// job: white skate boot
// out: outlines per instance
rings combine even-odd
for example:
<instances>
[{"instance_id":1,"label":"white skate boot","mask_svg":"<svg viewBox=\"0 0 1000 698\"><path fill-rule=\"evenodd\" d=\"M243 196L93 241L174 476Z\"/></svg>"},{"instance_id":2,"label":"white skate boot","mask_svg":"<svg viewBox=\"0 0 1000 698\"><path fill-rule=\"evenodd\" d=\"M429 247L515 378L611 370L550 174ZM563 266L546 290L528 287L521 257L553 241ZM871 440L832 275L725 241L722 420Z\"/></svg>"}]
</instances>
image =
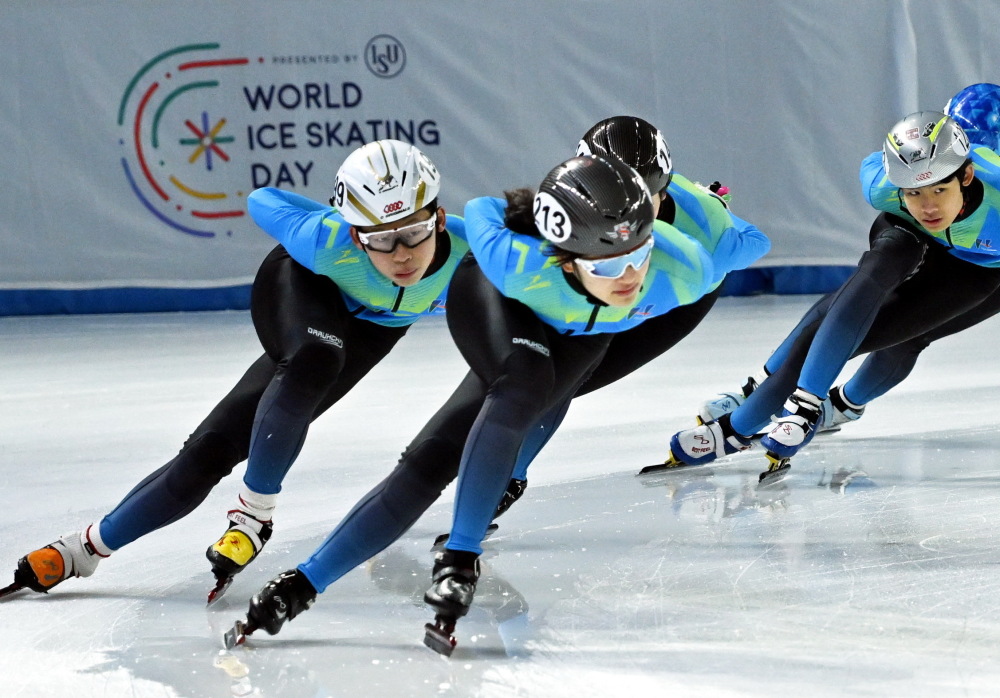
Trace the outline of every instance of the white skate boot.
<instances>
[{"instance_id":1,"label":"white skate boot","mask_svg":"<svg viewBox=\"0 0 1000 698\"><path fill-rule=\"evenodd\" d=\"M762 370L753 376L749 376L739 392L720 393L714 398L703 403L696 417L697 424L704 424L717 420L724 415L733 413L759 385L767 376L766 370Z\"/></svg>"},{"instance_id":2,"label":"white skate boot","mask_svg":"<svg viewBox=\"0 0 1000 698\"><path fill-rule=\"evenodd\" d=\"M828 398L823 401L823 413L822 420L818 427L818 433L838 432L843 424L860 419L865 410L865 405L856 405L845 398L843 391L843 386L835 386L831 390Z\"/></svg>"},{"instance_id":3,"label":"white skate boot","mask_svg":"<svg viewBox=\"0 0 1000 698\"><path fill-rule=\"evenodd\" d=\"M754 444L752 437L739 434L731 427L729 414L725 414L719 419L677 433L670 439L670 456L668 464L672 461L676 464L700 465L708 463L725 456L751 449Z\"/></svg>"},{"instance_id":4,"label":"white skate boot","mask_svg":"<svg viewBox=\"0 0 1000 698\"><path fill-rule=\"evenodd\" d=\"M97 537L97 530L91 525L85 531L68 534L48 545L30 553L20 559L15 575L14 591L25 587L37 592L45 593L63 581L71 577L88 577L92 575L101 559L110 555L110 551L100 540L92 541L92 534Z\"/></svg>"}]
</instances>

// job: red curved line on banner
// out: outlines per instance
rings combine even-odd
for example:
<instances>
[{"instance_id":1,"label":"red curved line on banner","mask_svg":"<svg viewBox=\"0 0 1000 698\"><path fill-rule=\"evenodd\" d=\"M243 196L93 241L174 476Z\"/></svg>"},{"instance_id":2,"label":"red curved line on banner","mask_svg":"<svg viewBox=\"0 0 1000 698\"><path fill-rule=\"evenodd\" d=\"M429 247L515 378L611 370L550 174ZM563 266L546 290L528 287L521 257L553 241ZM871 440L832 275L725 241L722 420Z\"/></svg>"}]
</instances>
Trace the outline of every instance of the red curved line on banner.
<instances>
[{"instance_id":1,"label":"red curved line on banner","mask_svg":"<svg viewBox=\"0 0 1000 698\"><path fill-rule=\"evenodd\" d=\"M203 218L221 218L240 217L244 215L243 211L235 210L237 211L229 211L212 213L208 212L195 211L191 211L191 214L196 217Z\"/></svg>"},{"instance_id":2,"label":"red curved line on banner","mask_svg":"<svg viewBox=\"0 0 1000 698\"><path fill-rule=\"evenodd\" d=\"M245 65L249 63L249 59L245 58L235 58L233 59L225 59L205 61L197 61L184 63L178 66L178 70L185 70L195 68L235 65Z\"/></svg>"},{"instance_id":3,"label":"red curved line on banner","mask_svg":"<svg viewBox=\"0 0 1000 698\"><path fill-rule=\"evenodd\" d=\"M144 174L151 185L164 201L169 201L170 197L166 193L153 179L144 157L140 139L140 129L142 116L143 112L153 93L159 86L159 82L154 82L143 97L138 107L135 118L134 135L134 139L138 160L141 168Z\"/></svg>"},{"instance_id":4,"label":"red curved line on banner","mask_svg":"<svg viewBox=\"0 0 1000 698\"><path fill-rule=\"evenodd\" d=\"M212 143L209 147L222 159L227 162L230 160L229 156L214 143Z\"/></svg>"}]
</instances>

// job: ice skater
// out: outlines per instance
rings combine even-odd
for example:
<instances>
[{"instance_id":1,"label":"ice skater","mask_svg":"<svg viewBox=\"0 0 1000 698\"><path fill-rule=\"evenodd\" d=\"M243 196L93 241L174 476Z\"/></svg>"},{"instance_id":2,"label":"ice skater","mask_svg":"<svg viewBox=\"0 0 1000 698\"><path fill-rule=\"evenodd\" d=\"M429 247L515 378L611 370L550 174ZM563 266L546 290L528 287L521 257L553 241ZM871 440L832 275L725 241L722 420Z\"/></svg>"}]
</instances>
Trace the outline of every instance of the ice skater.
<instances>
[{"instance_id":1,"label":"ice skater","mask_svg":"<svg viewBox=\"0 0 1000 698\"><path fill-rule=\"evenodd\" d=\"M247 624L238 624L229 641L237 642L258 627L274 634L288 620L309 606L316 593L402 535L454 477L477 432L490 434L477 447L509 458L537 450L547 437L528 442L527 435L555 410L561 412L597 364L605 382L586 381L591 390L627 374L661 353L688 332L711 306L705 295L715 290L725 271L749 264L767 250L767 239L751 225L731 215L718 198L685 181L680 199L687 208L669 206L671 218L700 221L699 237L727 240L717 268L703 245L665 222L654 225L652 213L664 198L672 174L667 148L658 131L633 117L620 117L598 124L584 139L588 151L612 149L637 166L641 179L617 157L573 159L550 174L537 197L531 189L508 192L507 200L481 199L470 203L466 213L477 222L469 228L479 262L468 261L455 278L464 292L457 311L449 307L449 328L473 368L456 391L408 447L395 471L363 499L307 562L271 581L252 599ZM478 503L488 509L486 525L517 493L506 487L514 462L501 461L506 479ZM635 333L633 351L616 350L613 368L606 352L621 335ZM435 567L440 578L455 552L445 550ZM551 220L549 233L535 225L537 221ZM484 315L495 319L488 328L476 319ZM675 311L676 330L665 319ZM659 326L659 332L642 332L647 325ZM502 434L503 444L487 445ZM503 423L516 416L517 424Z\"/></svg>"},{"instance_id":2,"label":"ice skater","mask_svg":"<svg viewBox=\"0 0 1000 698\"><path fill-rule=\"evenodd\" d=\"M861 164L861 181L864 198L880 213L870 231L870 251L863 255L854 273L839 289L818 301L765 363L766 372L732 411L671 437L670 460L698 465L752 447L755 433L766 432L761 440L770 462L769 473L786 470L789 459L811 440L819 427L858 418L866 403L890 389L908 374L921 351L932 342L977 324L1000 311L1000 249L992 244L1000 234L1000 159L987 146L971 145L966 134L954 119L942 113L925 111L912 114L892 126L880 152L871 153ZM870 353L864 364L843 388L830 389L849 358Z\"/></svg>"},{"instance_id":3,"label":"ice skater","mask_svg":"<svg viewBox=\"0 0 1000 698\"><path fill-rule=\"evenodd\" d=\"M228 515L228 530L206 551L216 582L208 601L216 600L235 576L256 558L272 534L272 516L283 480L302 447L310 423L351 390L390 350L420 316L442 311L451 277L468 248L462 218L448 215L438 203L441 176L429 158L416 147L399 141L381 140L358 148L346 158L338 172L329 207L294 193L267 188L252 192L247 207L256 224L280 243L263 261L252 287L251 318L265 351L187 440L178 455L140 482L103 519L20 558L9 593L22 588L45 593L69 577L90 577L102 559L139 538L190 513L239 462L248 460L243 486Z\"/></svg>"},{"instance_id":4,"label":"ice skater","mask_svg":"<svg viewBox=\"0 0 1000 698\"><path fill-rule=\"evenodd\" d=\"M836 430L846 423L860 419L868 402L886 393L905 379L913 369L920 354L932 341L970 326L961 323L948 328L941 328L932 335L914 339L889 349L872 352L866 359L861 369L851 379L840 385L833 386L823 405L821 421L817 425L818 433ZM963 128L972 146L984 146L996 152L1000 149L1000 86L990 83L976 83L961 90L946 103L944 113L950 116ZM738 391L721 394L703 404L697 416L700 423L712 421L734 410L773 369L766 365L747 379ZM962 323L975 319L970 315Z\"/></svg>"}]
</instances>

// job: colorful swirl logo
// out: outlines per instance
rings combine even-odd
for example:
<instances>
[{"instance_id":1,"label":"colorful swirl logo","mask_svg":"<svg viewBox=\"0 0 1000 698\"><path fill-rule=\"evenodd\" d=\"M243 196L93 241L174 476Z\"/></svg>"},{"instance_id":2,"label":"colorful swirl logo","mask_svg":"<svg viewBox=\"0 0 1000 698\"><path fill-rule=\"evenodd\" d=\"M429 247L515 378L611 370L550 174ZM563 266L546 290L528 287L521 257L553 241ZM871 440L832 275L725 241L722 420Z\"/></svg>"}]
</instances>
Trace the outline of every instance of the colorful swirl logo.
<instances>
[{"instance_id":1,"label":"colorful swirl logo","mask_svg":"<svg viewBox=\"0 0 1000 698\"><path fill-rule=\"evenodd\" d=\"M233 104L231 96L218 88L231 76L238 77L251 62L247 57L218 57L219 43L180 45L156 56L140 68L129 82L121 98L117 121L123 132L119 142L127 153L120 160L130 187L145 207L162 222L188 235L209 239L220 233L231 237L233 221L244 217L244 192L239 190L240 177L232 169L232 152L235 136L226 114Z\"/></svg>"}]
</instances>

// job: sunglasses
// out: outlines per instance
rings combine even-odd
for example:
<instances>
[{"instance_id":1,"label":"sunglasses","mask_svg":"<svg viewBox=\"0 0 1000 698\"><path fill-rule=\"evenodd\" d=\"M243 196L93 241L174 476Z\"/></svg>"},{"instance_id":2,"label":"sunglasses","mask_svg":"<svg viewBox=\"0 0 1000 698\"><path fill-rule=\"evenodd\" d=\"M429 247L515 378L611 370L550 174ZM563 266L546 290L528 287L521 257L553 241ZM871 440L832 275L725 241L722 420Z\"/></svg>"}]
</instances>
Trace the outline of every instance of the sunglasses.
<instances>
[{"instance_id":1,"label":"sunglasses","mask_svg":"<svg viewBox=\"0 0 1000 698\"><path fill-rule=\"evenodd\" d=\"M362 245L374 251L390 253L394 251L399 243L408 248L413 248L427 240L436 230L437 216L433 214L429 220L398 228L382 231L366 233L358 230L358 236Z\"/></svg>"},{"instance_id":2,"label":"sunglasses","mask_svg":"<svg viewBox=\"0 0 1000 698\"><path fill-rule=\"evenodd\" d=\"M625 274L629 266L638 271L649 259L654 246L654 241L651 236L644 244L629 253L601 259L592 259L578 258L574 261L582 270L594 277L610 279L617 279Z\"/></svg>"}]
</instances>

